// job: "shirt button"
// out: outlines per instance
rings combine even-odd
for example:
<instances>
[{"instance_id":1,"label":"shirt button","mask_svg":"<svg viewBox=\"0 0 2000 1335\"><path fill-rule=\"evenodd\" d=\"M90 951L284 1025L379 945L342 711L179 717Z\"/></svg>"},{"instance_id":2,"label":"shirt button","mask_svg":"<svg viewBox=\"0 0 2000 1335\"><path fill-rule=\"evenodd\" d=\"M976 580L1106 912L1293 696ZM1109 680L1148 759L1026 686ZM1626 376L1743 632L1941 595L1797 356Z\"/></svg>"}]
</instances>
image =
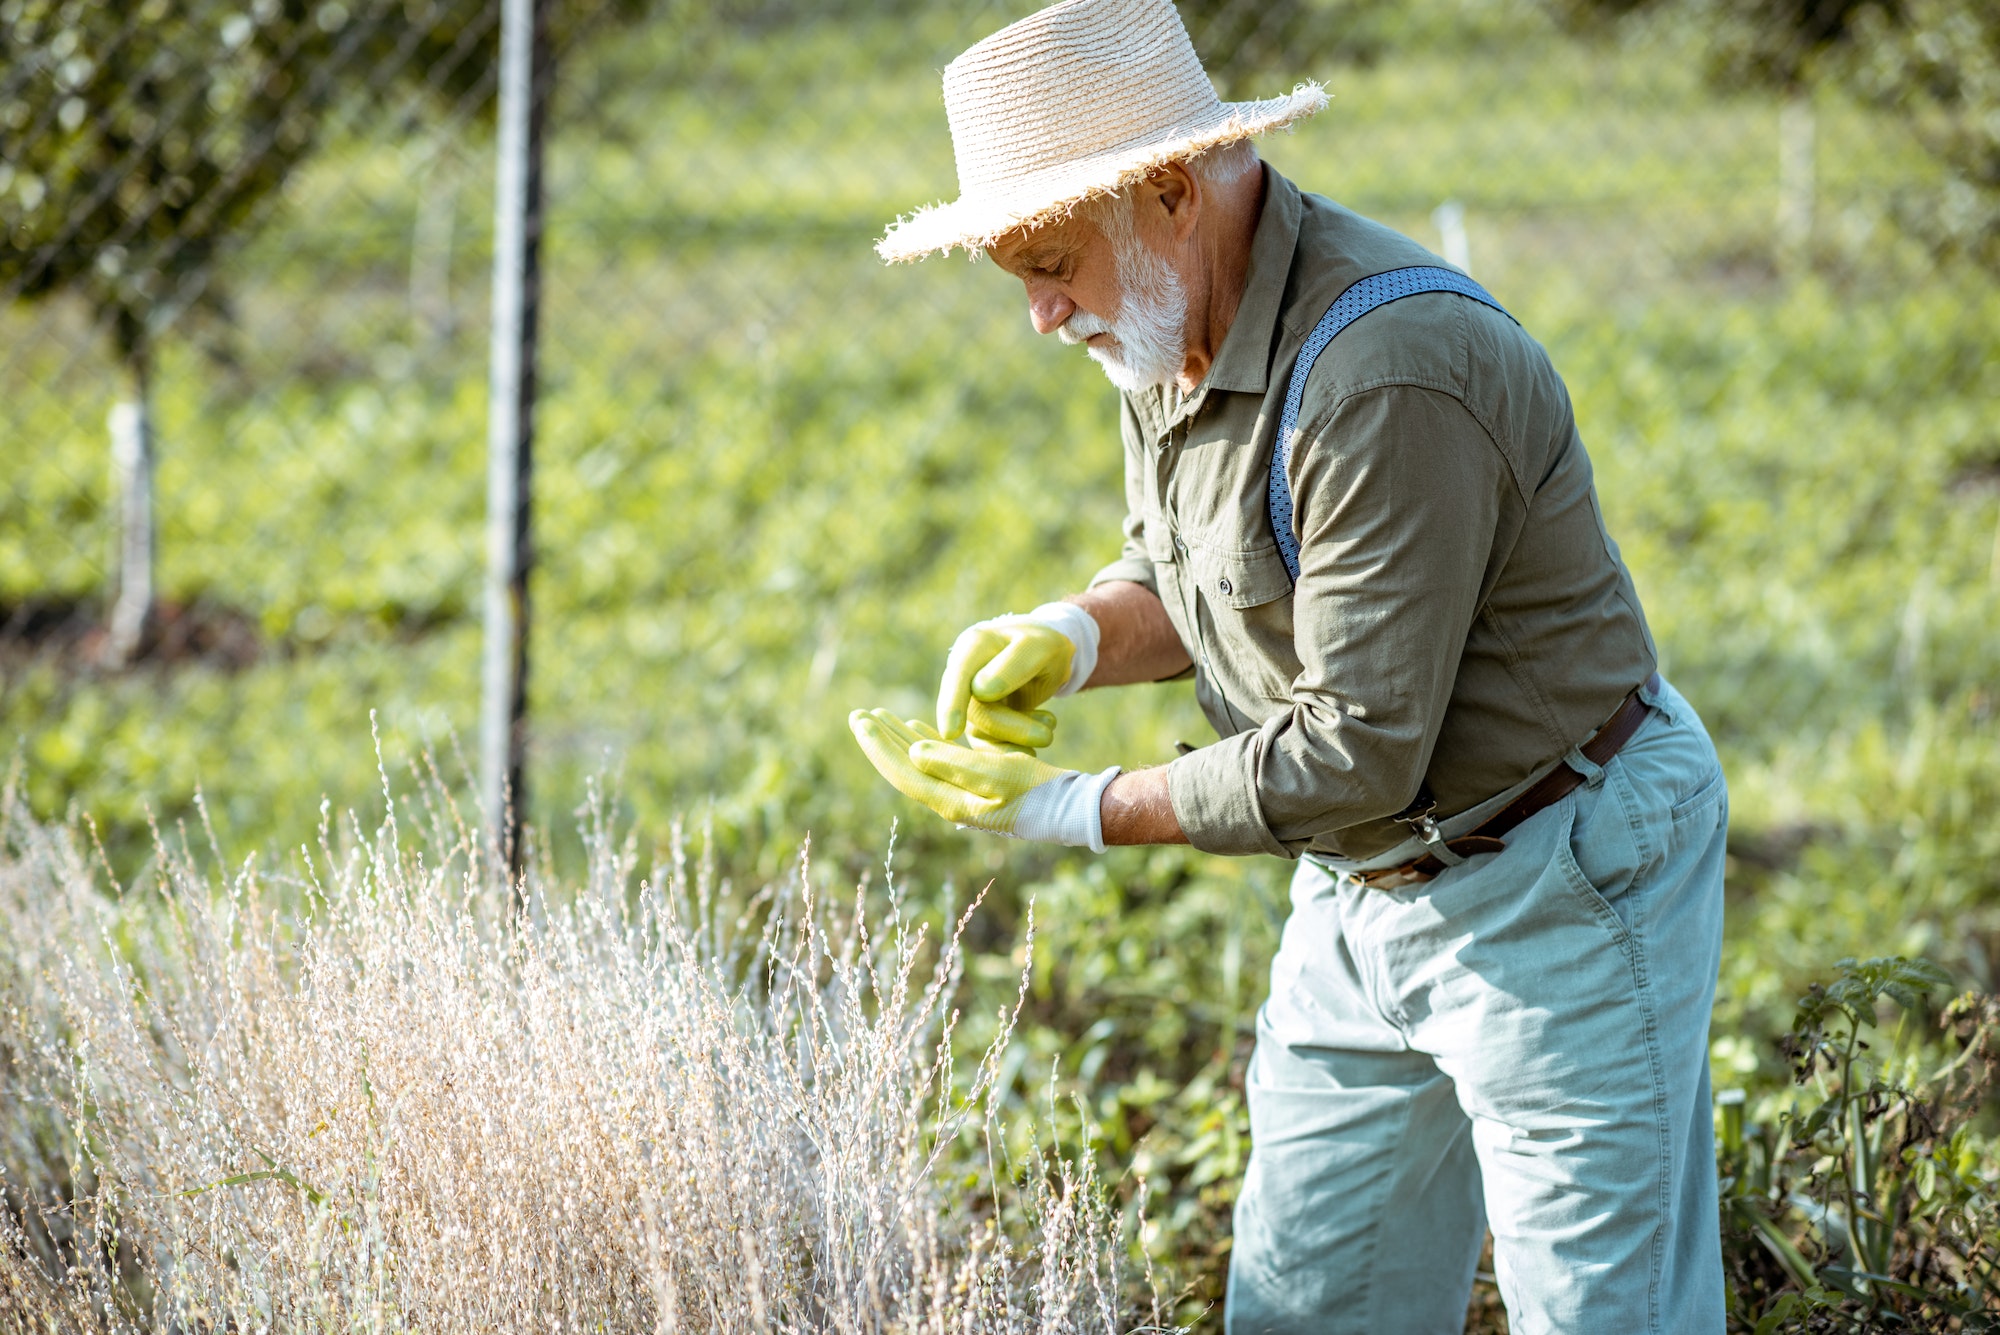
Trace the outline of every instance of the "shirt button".
<instances>
[{"instance_id":1,"label":"shirt button","mask_svg":"<svg viewBox=\"0 0 2000 1335\"><path fill-rule=\"evenodd\" d=\"M1226 578L1221 578L1218 583L1218 588L1220 593L1226 596L1232 592L1232 585L1230 580Z\"/></svg>"},{"instance_id":2,"label":"shirt button","mask_svg":"<svg viewBox=\"0 0 2000 1335\"><path fill-rule=\"evenodd\" d=\"M1176 534L1173 540L1173 547L1180 553L1185 554L1187 550L1186 544L1183 538Z\"/></svg>"}]
</instances>

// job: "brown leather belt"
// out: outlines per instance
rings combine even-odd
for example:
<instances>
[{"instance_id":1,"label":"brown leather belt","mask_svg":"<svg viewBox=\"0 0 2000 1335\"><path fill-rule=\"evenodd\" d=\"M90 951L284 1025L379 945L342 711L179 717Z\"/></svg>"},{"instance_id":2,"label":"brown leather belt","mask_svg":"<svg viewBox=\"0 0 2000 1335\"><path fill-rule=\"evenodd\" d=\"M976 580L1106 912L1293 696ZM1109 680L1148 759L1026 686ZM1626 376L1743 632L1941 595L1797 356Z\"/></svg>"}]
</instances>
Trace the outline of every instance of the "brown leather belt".
<instances>
[{"instance_id":1,"label":"brown leather belt","mask_svg":"<svg viewBox=\"0 0 2000 1335\"><path fill-rule=\"evenodd\" d=\"M1535 814L1558 801L1586 780L1584 774L1563 762L1470 833L1447 841L1438 837L1433 815L1434 803L1426 805L1423 800L1396 818L1410 825L1429 842L1438 843L1461 859L1505 849L1503 836ZM1640 696L1641 689L1657 694L1662 685L1656 672L1639 688L1635 688L1606 722L1578 749L1585 758L1600 767L1609 762L1638 729L1648 708ZM1347 873L1371 888L1389 889L1429 881L1449 866L1433 852L1405 864L1364 872Z\"/></svg>"}]
</instances>

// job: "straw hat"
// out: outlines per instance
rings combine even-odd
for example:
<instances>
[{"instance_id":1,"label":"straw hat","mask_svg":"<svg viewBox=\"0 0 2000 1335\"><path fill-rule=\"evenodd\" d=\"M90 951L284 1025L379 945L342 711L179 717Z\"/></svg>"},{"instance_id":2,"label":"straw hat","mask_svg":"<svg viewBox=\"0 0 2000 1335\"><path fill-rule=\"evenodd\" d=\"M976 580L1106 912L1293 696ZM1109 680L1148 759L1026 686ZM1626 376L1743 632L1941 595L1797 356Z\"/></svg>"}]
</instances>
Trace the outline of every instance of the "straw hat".
<instances>
[{"instance_id":1,"label":"straw hat","mask_svg":"<svg viewBox=\"0 0 2000 1335\"><path fill-rule=\"evenodd\" d=\"M958 57L943 72L943 92L953 139L961 194L957 201L922 208L892 225L875 249L888 262L910 261L955 248L983 249L1011 231L1051 223L1091 197L1115 193L1166 163L1289 125L1325 107L1329 97L1317 83L1302 83L1288 96L1242 103L1221 103L1209 82L1171 0L1065 0L991 34Z\"/></svg>"}]
</instances>

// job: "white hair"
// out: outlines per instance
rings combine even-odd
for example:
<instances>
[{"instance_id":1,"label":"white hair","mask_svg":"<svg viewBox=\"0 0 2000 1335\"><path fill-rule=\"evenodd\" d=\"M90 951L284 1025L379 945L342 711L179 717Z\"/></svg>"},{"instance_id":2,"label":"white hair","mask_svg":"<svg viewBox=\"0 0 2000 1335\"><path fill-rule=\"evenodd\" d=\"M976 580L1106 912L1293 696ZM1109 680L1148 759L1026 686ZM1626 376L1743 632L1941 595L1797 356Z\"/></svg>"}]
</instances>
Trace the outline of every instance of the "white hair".
<instances>
[{"instance_id":1,"label":"white hair","mask_svg":"<svg viewBox=\"0 0 2000 1335\"><path fill-rule=\"evenodd\" d=\"M1226 186L1240 180L1259 167L1261 161L1251 140L1241 138L1181 161L1190 173L1206 187ZM1134 188L1129 186L1118 192L1091 200L1079 209L1121 252L1132 244L1134 233Z\"/></svg>"},{"instance_id":2,"label":"white hair","mask_svg":"<svg viewBox=\"0 0 2000 1335\"><path fill-rule=\"evenodd\" d=\"M1189 170L1208 185L1224 185L1233 183L1257 168L1261 162L1251 139L1239 139L1211 149L1186 161Z\"/></svg>"},{"instance_id":3,"label":"white hair","mask_svg":"<svg viewBox=\"0 0 2000 1335\"><path fill-rule=\"evenodd\" d=\"M1169 383L1180 373L1186 355L1187 290L1173 266L1138 237L1135 223L1136 203L1131 188L1088 202L1083 211L1111 245L1121 293L1119 317L1108 321L1079 309L1057 330L1064 343L1079 344L1100 333L1111 335L1111 346L1088 346L1088 353L1117 388L1130 393ZM1185 161L1186 167L1206 187L1235 183L1257 167L1260 161L1249 139L1234 141Z\"/></svg>"}]
</instances>

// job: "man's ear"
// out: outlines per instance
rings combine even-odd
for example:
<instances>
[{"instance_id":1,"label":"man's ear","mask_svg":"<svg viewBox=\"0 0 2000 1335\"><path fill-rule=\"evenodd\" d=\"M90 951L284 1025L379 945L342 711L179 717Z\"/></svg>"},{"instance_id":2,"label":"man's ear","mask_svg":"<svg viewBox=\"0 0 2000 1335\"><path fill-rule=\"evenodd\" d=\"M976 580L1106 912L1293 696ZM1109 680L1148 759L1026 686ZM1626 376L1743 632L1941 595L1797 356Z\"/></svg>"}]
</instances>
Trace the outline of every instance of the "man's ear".
<instances>
[{"instance_id":1,"label":"man's ear","mask_svg":"<svg viewBox=\"0 0 2000 1335\"><path fill-rule=\"evenodd\" d=\"M1148 177L1144 184L1145 198L1164 218L1176 243L1185 242L1195 227L1203 201L1203 194L1199 182L1182 162L1171 162Z\"/></svg>"}]
</instances>

